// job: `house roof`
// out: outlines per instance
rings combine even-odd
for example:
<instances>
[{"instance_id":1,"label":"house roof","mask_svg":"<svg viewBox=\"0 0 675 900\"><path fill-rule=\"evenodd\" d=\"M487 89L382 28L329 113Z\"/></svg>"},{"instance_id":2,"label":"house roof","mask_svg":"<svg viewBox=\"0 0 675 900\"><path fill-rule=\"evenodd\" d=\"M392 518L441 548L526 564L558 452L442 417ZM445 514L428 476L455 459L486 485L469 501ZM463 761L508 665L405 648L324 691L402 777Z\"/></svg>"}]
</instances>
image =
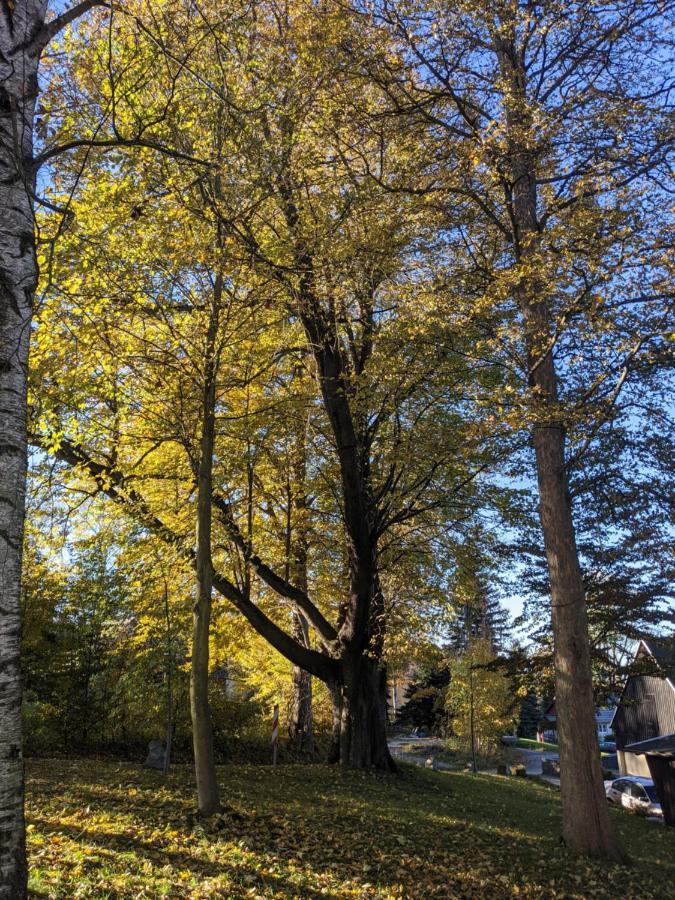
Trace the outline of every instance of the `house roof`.
<instances>
[{"instance_id":1,"label":"house roof","mask_svg":"<svg viewBox=\"0 0 675 900\"><path fill-rule=\"evenodd\" d=\"M610 701L608 705L595 707L595 718L598 723L609 723L612 719L614 715L617 701L610 697ZM546 709L543 714L543 718L547 719L552 722L557 721L557 715L555 705L555 700L553 700Z\"/></svg>"},{"instance_id":2,"label":"house roof","mask_svg":"<svg viewBox=\"0 0 675 900\"><path fill-rule=\"evenodd\" d=\"M658 668L662 672L671 688L675 691L675 635L667 638L652 638L640 640L635 655L636 660L640 657L641 651L645 651L656 661Z\"/></svg>"},{"instance_id":3,"label":"house roof","mask_svg":"<svg viewBox=\"0 0 675 900\"><path fill-rule=\"evenodd\" d=\"M640 642L649 653L657 662L659 666L663 671L665 675L671 682L675 681L675 637L667 638L654 638L644 639Z\"/></svg>"},{"instance_id":4,"label":"house roof","mask_svg":"<svg viewBox=\"0 0 675 900\"><path fill-rule=\"evenodd\" d=\"M640 639L634 655L635 661L645 652L655 660L665 676L665 680L675 692L675 635L671 637ZM628 683L633 676L629 675L625 682L621 695L610 724L614 724L614 720L622 704Z\"/></svg>"},{"instance_id":5,"label":"house roof","mask_svg":"<svg viewBox=\"0 0 675 900\"><path fill-rule=\"evenodd\" d=\"M627 745L624 749L627 751L638 754L645 754L662 756L671 759L675 759L675 733L667 735L664 735Z\"/></svg>"}]
</instances>

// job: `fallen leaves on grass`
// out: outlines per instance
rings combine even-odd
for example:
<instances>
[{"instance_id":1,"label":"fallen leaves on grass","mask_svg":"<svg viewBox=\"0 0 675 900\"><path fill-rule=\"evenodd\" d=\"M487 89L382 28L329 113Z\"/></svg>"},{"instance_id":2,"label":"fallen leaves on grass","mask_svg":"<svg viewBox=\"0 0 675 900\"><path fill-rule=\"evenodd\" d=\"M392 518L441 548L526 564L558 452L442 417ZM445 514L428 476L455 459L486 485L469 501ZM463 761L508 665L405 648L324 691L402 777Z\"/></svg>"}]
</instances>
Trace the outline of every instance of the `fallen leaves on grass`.
<instances>
[{"instance_id":1,"label":"fallen leaves on grass","mask_svg":"<svg viewBox=\"0 0 675 900\"><path fill-rule=\"evenodd\" d=\"M675 840L673 834L629 816L615 815L624 841L638 863L630 870L570 858L559 844L559 798L554 792L531 783L405 769L401 777L343 773L332 767L299 765L278 767L228 766L220 770L221 792L227 803L221 815L205 820L193 817L193 777L189 767L176 767L168 778L133 765L90 760L44 761L29 763L28 832L32 888L36 895L54 898L312 898L399 900L403 898L500 898L505 897L628 898L666 897L675 876Z\"/></svg>"}]
</instances>

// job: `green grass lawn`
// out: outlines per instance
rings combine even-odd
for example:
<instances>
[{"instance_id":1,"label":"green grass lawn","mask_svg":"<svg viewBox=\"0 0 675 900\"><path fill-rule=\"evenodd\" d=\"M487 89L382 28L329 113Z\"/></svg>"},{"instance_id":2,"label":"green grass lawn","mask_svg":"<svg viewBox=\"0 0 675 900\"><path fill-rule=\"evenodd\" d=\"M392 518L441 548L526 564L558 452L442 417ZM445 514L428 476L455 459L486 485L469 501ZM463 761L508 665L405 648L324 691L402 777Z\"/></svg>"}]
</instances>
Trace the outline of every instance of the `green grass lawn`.
<instances>
[{"instance_id":1,"label":"green grass lawn","mask_svg":"<svg viewBox=\"0 0 675 900\"><path fill-rule=\"evenodd\" d=\"M516 746L535 751L558 751L559 749L558 745L550 742L538 742L533 739L519 738Z\"/></svg>"},{"instance_id":2,"label":"green grass lawn","mask_svg":"<svg viewBox=\"0 0 675 900\"><path fill-rule=\"evenodd\" d=\"M325 766L280 765L277 772L262 766L224 766L218 771L227 813L209 825L191 824L194 795L191 769L176 766L167 778L133 764L93 760L32 760L28 762L27 811L32 896L63 898L345 898L500 898L504 897L625 898L667 898L675 881L675 832L613 809L612 818L636 864L630 869L575 859L559 843L560 809L558 794L544 785L524 780L427 771L403 766L399 777L347 773Z\"/></svg>"}]
</instances>

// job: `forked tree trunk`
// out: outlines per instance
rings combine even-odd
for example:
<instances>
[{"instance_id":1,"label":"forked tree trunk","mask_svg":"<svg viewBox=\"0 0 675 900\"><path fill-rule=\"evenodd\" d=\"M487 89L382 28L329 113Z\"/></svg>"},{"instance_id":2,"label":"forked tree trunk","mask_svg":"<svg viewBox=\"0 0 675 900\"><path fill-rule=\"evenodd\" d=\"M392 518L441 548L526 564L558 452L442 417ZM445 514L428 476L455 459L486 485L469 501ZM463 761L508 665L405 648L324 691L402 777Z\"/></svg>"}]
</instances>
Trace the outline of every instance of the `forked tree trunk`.
<instances>
[{"instance_id":1,"label":"forked tree trunk","mask_svg":"<svg viewBox=\"0 0 675 900\"><path fill-rule=\"evenodd\" d=\"M35 249L33 206L34 176L31 170L33 122L37 97L39 53L31 45L44 20L46 2L27 2L0 5L0 899L20 900L26 896L26 872L21 711L20 650L20 589L27 455L27 373L32 306L38 275Z\"/></svg>"},{"instance_id":2,"label":"forked tree trunk","mask_svg":"<svg viewBox=\"0 0 675 900\"><path fill-rule=\"evenodd\" d=\"M212 480L215 431L215 408L217 361L216 356L216 344L218 329L218 317L222 288L222 279L220 275L216 278L212 310L207 331L202 412L202 426L198 472L196 554L195 562L196 580L196 595L193 610L193 625L190 696L194 756L199 814L209 816L220 811L219 791L215 766L211 717L208 695L209 655L209 640L213 582L211 551L212 509Z\"/></svg>"}]
</instances>

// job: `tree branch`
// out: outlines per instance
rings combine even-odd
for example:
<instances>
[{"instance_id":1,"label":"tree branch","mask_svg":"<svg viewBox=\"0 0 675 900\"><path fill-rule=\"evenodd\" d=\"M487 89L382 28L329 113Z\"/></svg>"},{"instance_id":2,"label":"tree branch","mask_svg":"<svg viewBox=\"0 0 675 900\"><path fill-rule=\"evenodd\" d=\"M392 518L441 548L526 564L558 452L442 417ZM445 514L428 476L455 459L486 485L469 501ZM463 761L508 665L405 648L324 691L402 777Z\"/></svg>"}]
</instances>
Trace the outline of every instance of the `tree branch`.
<instances>
[{"instance_id":1,"label":"tree branch","mask_svg":"<svg viewBox=\"0 0 675 900\"><path fill-rule=\"evenodd\" d=\"M246 541L233 517L229 502L220 495L214 495L213 500L214 506L218 509L222 523L226 528L231 539L243 554L245 561L249 563L258 576L274 591L279 595L293 601L302 611L324 641L331 642L335 641L338 636L337 632L312 602L305 592L296 587L277 574L254 553L250 542Z\"/></svg>"},{"instance_id":2,"label":"tree branch","mask_svg":"<svg viewBox=\"0 0 675 900\"><path fill-rule=\"evenodd\" d=\"M70 24L93 8L98 6L103 7L110 7L108 0L80 0L82 1L43 25L34 40L33 45L38 51L42 51L53 38L61 31Z\"/></svg>"},{"instance_id":3,"label":"tree branch","mask_svg":"<svg viewBox=\"0 0 675 900\"><path fill-rule=\"evenodd\" d=\"M57 449L47 451L72 468L80 469L92 477L99 491L121 506L133 517L166 543L177 549L184 558L194 565L195 553L191 546L187 546L184 538L177 534L152 512L146 501L138 491L129 487L122 472L95 460L80 446L62 438ZM258 633L275 649L290 661L324 681L337 680L339 663L333 658L299 644L272 621L252 601L221 573L213 571L213 585L220 594L232 603ZM43 450L48 450L35 435L30 435L31 443Z\"/></svg>"}]
</instances>

